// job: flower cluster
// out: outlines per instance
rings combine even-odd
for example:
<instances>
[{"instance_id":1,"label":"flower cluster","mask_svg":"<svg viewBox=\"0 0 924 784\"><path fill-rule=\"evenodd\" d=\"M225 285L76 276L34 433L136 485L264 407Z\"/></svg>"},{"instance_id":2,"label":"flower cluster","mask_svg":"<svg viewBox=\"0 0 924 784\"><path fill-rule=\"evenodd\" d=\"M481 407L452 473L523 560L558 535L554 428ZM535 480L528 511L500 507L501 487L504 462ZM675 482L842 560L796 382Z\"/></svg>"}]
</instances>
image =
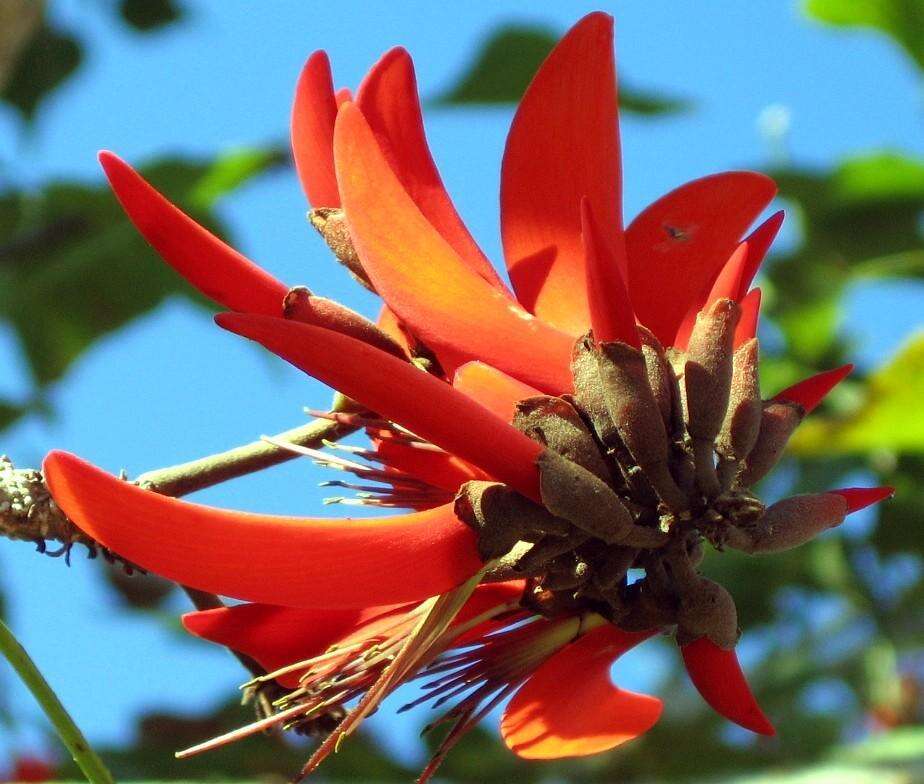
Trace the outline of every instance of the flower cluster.
<instances>
[{"instance_id":1,"label":"flower cluster","mask_svg":"<svg viewBox=\"0 0 924 784\"><path fill-rule=\"evenodd\" d=\"M163 497L109 475L71 455L53 452L45 461L45 478L57 503L87 535L135 564L190 586L250 602L185 616L190 632L255 657L283 691L266 717L249 729L345 716L305 768L308 773L382 698L406 681L424 679L424 700L446 706L450 729L423 777L428 777L453 743L488 711L512 694L500 727L507 746L525 758L596 754L646 732L660 717L661 701L613 686L609 667L621 654L657 633L673 633L692 682L715 711L754 732L774 733L747 686L734 651L740 631L733 598L699 571L705 545L759 555L794 548L890 493L889 488L845 489L793 497L765 508L753 488L777 462L797 425L851 369L829 370L763 400L759 389L757 326L761 292L751 282L783 219L780 212L744 235L776 194L772 180L750 171L716 174L680 186L623 226L612 19L597 12L578 22L543 63L519 106L507 142L502 168L501 223L509 289L464 226L447 194L426 145L411 58L402 49L391 50L372 68L356 94L334 91L326 55L314 53L299 79L292 119L293 152L315 226L358 280L380 295L385 305L377 324L304 288L289 288L192 221L113 154L102 154L103 167L129 218L168 263L228 311L215 319L222 328L250 338L356 402L328 416L365 429L371 445L307 454L360 480L329 483L358 492L348 503L409 508L407 515L361 519L304 519L237 513Z\"/></svg>"}]
</instances>

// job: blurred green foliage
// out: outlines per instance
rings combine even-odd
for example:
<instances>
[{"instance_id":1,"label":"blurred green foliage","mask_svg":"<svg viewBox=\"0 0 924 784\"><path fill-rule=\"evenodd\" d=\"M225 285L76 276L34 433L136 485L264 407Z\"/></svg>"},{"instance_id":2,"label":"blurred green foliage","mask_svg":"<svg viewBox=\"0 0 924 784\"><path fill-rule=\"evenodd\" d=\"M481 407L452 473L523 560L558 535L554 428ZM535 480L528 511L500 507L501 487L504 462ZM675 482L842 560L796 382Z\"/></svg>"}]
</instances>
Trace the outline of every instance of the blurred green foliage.
<instances>
[{"instance_id":1,"label":"blurred green foliage","mask_svg":"<svg viewBox=\"0 0 924 784\"><path fill-rule=\"evenodd\" d=\"M918 412L924 395L924 335L915 335L897 355L866 376L856 372L800 430L776 492L814 490L863 482L895 485L898 496L859 525L774 558L708 555L704 571L732 589L753 655L748 671L756 693L781 732L777 738L759 741L734 732L703 705L686 681L670 643L657 643L674 664L658 690L671 704L659 726L641 740L598 758L541 765L522 762L505 750L490 727L479 728L460 743L442 768L441 778L458 782L631 781L703 780L768 784L924 781L924 572L924 481L924 421ZM766 315L780 337L765 348L763 385L769 394L808 374L850 360L851 348L841 320L843 298L852 287L874 278L907 280L924 278L924 161L904 151L886 150L849 156L828 170L786 165L771 172L800 235L795 247L771 257L762 276ZM44 387L63 377L71 363L97 339L177 293L191 294L137 236L102 183L51 182L30 193L10 188L0 193L0 317L12 326L31 365L36 401L0 401L0 427L40 403ZM306 757L305 743L257 738L181 764L173 760L172 751L247 721L249 710L228 704L195 717L152 714L141 718L133 744L103 751L119 778L242 779L289 776ZM510 104L517 100L558 34L541 28L512 24L492 31L457 82L436 100L443 105ZM285 159L278 149L218 153L212 160L160 160L143 169L157 187L207 225L223 231L214 211L220 197ZM62 30L51 30L39 18L0 89L0 96L27 118L80 64L80 42ZM877 29L893 39L924 69L924 3L919 0L807 0L807 13L832 25ZM362 733L321 769L327 780L409 781L415 774ZM158 29L182 17L176 3L124 0L111 6L138 32ZM157 607L167 590L158 582L138 582L110 576L128 608L147 610ZM656 116L688 107L687 101L620 88L623 109ZM821 689L837 696L837 709L819 710L811 697ZM859 744L843 744L874 725L892 730ZM39 45L41 68L33 67Z\"/></svg>"}]
</instances>

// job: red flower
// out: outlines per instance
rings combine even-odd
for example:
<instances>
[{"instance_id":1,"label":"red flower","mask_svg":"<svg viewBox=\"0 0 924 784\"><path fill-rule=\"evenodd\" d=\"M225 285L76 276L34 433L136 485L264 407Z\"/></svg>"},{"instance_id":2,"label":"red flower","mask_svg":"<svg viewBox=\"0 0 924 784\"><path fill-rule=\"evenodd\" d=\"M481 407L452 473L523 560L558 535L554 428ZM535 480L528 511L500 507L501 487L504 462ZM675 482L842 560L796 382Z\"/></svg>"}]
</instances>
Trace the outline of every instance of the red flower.
<instances>
[{"instance_id":1,"label":"red flower","mask_svg":"<svg viewBox=\"0 0 924 784\"><path fill-rule=\"evenodd\" d=\"M268 722L310 717L365 693L358 707L309 762L309 770L387 693L414 676L438 676L427 689L438 705L454 699L453 726L425 777L457 738L499 700L513 693L501 726L506 744L530 759L585 755L609 749L648 730L660 715L660 701L620 690L609 681L609 665L626 650L662 630L674 629L693 683L717 712L760 734L774 733L747 686L734 652L738 622L731 596L697 571L703 541L756 554L794 547L890 493L890 489L850 489L788 499L765 509L748 489L771 469L798 423L848 371L848 367L813 377L762 403L757 384L758 291L750 285L783 217L779 212L741 239L775 194L774 183L759 173L731 172L695 180L667 194L623 228L611 18L597 12L577 23L542 65L516 113L502 164L501 211L504 252L514 294L509 291L464 226L446 193L426 145L411 60L403 49L391 50L373 68L353 98L334 91L325 54L313 54L300 77L292 119L294 158L306 192L330 245L387 305L378 325L334 303L282 284L182 214L115 156L103 153L102 164L129 217L169 264L231 312L216 318L221 327L253 339L376 414L333 414L366 426L375 448L314 457L366 480L355 502L414 508L413 514L371 519L301 519L237 513L166 498L114 478L71 455L53 452L45 461L45 477L57 503L88 535L132 562L193 587L259 603L186 616L191 632L255 656L289 692ZM521 581L472 588L501 560ZM629 584L628 569L644 569L645 578Z\"/></svg>"}]
</instances>

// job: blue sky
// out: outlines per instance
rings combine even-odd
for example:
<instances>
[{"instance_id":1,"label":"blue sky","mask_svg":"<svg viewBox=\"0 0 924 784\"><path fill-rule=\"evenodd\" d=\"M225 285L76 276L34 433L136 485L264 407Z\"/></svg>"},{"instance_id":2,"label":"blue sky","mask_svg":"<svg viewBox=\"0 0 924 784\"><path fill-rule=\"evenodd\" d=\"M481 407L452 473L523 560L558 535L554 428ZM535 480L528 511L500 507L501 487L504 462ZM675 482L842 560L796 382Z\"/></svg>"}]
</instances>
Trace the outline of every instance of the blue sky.
<instances>
[{"instance_id":1,"label":"blue sky","mask_svg":"<svg viewBox=\"0 0 924 784\"><path fill-rule=\"evenodd\" d=\"M602 8L616 14L619 70L628 84L690 98L696 109L669 119L625 118L622 125L627 217L682 181L722 169L768 167L774 148L758 127L766 107L783 106L790 117L786 147L795 163L827 166L845 154L891 147L923 155L920 81L904 56L876 34L836 32L805 20L795 3L702 4L630 0L617 4L530 2L405 3L343 2L321 6L292 0L266 3L186 1L187 20L165 32L142 37L117 26L98 3L55 0L50 13L88 42L89 58L82 71L41 110L35 130L25 135L6 110L0 110L0 155L3 176L27 185L57 177L97 179L96 150L108 147L136 164L167 153L208 155L221 148L278 141L285 134L294 80L305 57L317 47L330 51L338 84L355 86L369 65L388 47L402 43L415 58L423 96L438 94L463 71L480 39L502 22L532 22L563 30L587 11ZM1 449L22 465L35 464L50 447L71 449L112 470L125 468L132 474L216 451L301 422L301 406L325 406L329 391L213 326L207 313L175 300L96 346L54 390L55 420L30 419L5 433ZM157 620L119 610L92 565L77 557L72 567L31 554L28 546L2 541L3 587L10 599L8 619L93 740L109 742L128 738L134 717L145 707L201 709L231 694L241 672L226 653L186 639ZM251 183L220 205L242 250L281 277L373 314L374 305L333 262L304 220L305 203L291 170ZM497 204L499 164L511 109L429 110L426 126L437 161L461 212L490 256L499 259ZM906 283L863 287L852 293L847 316L861 362L873 364L895 349L920 319L924 288ZM319 469L299 462L200 495L198 501L271 512L322 513ZM27 389L26 369L10 335L0 331L0 394L15 397ZM31 716L28 695L11 688L5 700ZM0 737L0 758L4 743L40 743L31 731L23 738ZM642 683L641 666L627 666L629 677Z\"/></svg>"}]
</instances>

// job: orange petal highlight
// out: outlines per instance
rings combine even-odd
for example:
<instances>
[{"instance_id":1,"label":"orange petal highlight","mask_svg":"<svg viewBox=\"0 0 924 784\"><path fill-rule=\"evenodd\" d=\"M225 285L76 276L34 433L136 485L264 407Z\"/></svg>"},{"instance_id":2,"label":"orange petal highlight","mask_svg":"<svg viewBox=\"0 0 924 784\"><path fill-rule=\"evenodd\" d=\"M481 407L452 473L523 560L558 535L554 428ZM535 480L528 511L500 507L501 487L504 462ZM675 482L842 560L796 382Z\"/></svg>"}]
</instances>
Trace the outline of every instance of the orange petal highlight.
<instances>
[{"instance_id":1,"label":"orange petal highlight","mask_svg":"<svg viewBox=\"0 0 924 784\"><path fill-rule=\"evenodd\" d=\"M167 578L198 589L241 599L300 607L349 608L420 600L446 591L466 580L480 568L473 532L456 518L451 505L402 516L366 519L323 519L260 515L213 508L159 495L117 478L66 452L51 452L43 464L44 477L57 504L78 527L95 540L127 560Z\"/></svg>"},{"instance_id":2,"label":"orange petal highlight","mask_svg":"<svg viewBox=\"0 0 924 784\"><path fill-rule=\"evenodd\" d=\"M536 501L539 497L538 472L535 463L543 448L477 403L445 383L410 364L345 335L305 324L259 316L240 314L219 314L215 320L225 328L256 341L302 370L386 418L407 428L422 438L471 463Z\"/></svg>"},{"instance_id":3,"label":"orange petal highlight","mask_svg":"<svg viewBox=\"0 0 924 784\"><path fill-rule=\"evenodd\" d=\"M333 161L333 131L337 112L338 100L334 92L329 59L324 51L316 51L307 60L298 79L290 124L292 150L298 176L310 204L314 207L340 207L340 201Z\"/></svg>"},{"instance_id":4,"label":"orange petal highlight","mask_svg":"<svg viewBox=\"0 0 924 784\"><path fill-rule=\"evenodd\" d=\"M641 735L656 723L662 712L662 702L657 698L620 689L611 683L609 666L623 653L649 637L653 633L626 633L608 624L592 631L554 655L538 669L513 698L505 711L501 724L501 732L507 746L519 756L528 759L549 759L584 756L605 751Z\"/></svg>"},{"instance_id":5,"label":"orange petal highlight","mask_svg":"<svg viewBox=\"0 0 924 784\"><path fill-rule=\"evenodd\" d=\"M280 315L288 287L222 241L176 207L159 193L130 166L112 153L104 151L98 157L115 194L132 223L163 259L201 292L224 307L235 311Z\"/></svg>"},{"instance_id":6,"label":"orange petal highlight","mask_svg":"<svg viewBox=\"0 0 924 784\"><path fill-rule=\"evenodd\" d=\"M760 708L749 687L734 650L723 650L706 637L702 637L681 647L681 652L687 672L692 682L703 698L716 712L733 722L756 733L771 736L775 734L775 730Z\"/></svg>"},{"instance_id":7,"label":"orange petal highlight","mask_svg":"<svg viewBox=\"0 0 924 784\"><path fill-rule=\"evenodd\" d=\"M437 352L445 366L453 366L478 358L545 392L560 393L571 389L569 365L573 339L527 314L506 295L473 272L419 210L396 177L358 107L347 103L339 112L335 134L335 156L339 182L353 242L374 285L387 304L422 342Z\"/></svg>"},{"instance_id":8,"label":"orange petal highlight","mask_svg":"<svg viewBox=\"0 0 924 784\"><path fill-rule=\"evenodd\" d=\"M751 172L729 172L708 176L688 183L667 194L640 213L627 228L625 237L629 268L627 283L636 317L666 345L672 345L679 327L691 307L707 294L718 272L731 255L745 231L776 194L776 185L764 175Z\"/></svg>"},{"instance_id":9,"label":"orange petal highlight","mask_svg":"<svg viewBox=\"0 0 924 784\"><path fill-rule=\"evenodd\" d=\"M485 363L475 361L464 364L456 370L452 383L454 387L480 403L506 422L511 422L514 416L516 403L527 398L540 394L538 390L515 379Z\"/></svg>"},{"instance_id":10,"label":"orange petal highlight","mask_svg":"<svg viewBox=\"0 0 924 784\"><path fill-rule=\"evenodd\" d=\"M585 289L584 250L582 246L580 203L587 196L606 236L618 237L622 234L620 149L618 130L612 16L597 12L584 17L562 38L535 75L518 108L509 133L502 165L501 204L502 239L508 270L519 301L531 312L571 335L586 333L591 321Z\"/></svg>"},{"instance_id":11,"label":"orange petal highlight","mask_svg":"<svg viewBox=\"0 0 924 784\"><path fill-rule=\"evenodd\" d=\"M356 102L373 131L381 149L401 183L420 211L466 264L481 277L501 290L506 290L493 267L471 236L451 201L431 155L425 134L412 59L405 49L397 46L385 54L366 76L357 94Z\"/></svg>"}]
</instances>

